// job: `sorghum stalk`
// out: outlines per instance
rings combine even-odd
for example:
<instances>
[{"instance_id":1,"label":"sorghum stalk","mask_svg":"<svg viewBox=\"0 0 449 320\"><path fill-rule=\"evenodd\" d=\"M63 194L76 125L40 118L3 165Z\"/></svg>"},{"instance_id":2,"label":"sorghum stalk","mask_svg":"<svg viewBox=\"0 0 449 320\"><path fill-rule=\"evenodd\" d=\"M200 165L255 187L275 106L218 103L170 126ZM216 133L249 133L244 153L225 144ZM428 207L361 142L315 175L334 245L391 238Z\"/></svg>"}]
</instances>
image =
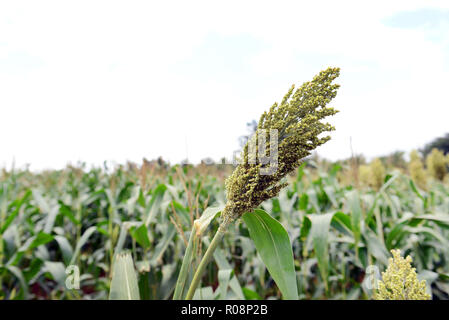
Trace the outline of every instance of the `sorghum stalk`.
<instances>
[{"instance_id":1,"label":"sorghum stalk","mask_svg":"<svg viewBox=\"0 0 449 320\"><path fill-rule=\"evenodd\" d=\"M223 220L218 229L215 235L207 249L205 254L202 259L195 273L193 278L189 289L186 296L186 299L189 300L193 298L195 291L200 281L206 267L209 262L212 258L214 252L221 241L223 237L226 232L228 226L231 222L231 220Z\"/></svg>"},{"instance_id":2,"label":"sorghum stalk","mask_svg":"<svg viewBox=\"0 0 449 320\"><path fill-rule=\"evenodd\" d=\"M186 299L192 298L208 263L230 224L241 217L245 212L251 212L264 201L277 196L280 190L288 184L280 182L286 175L294 170L302 163L302 159L311 154L312 150L328 141L330 136L318 137L323 132L334 130L334 127L327 123L319 122L324 118L339 112L326 106L336 95L339 85L331 83L339 76L339 68L329 68L319 73L312 81L305 83L295 91L293 85L279 104L274 103L268 112L264 112L259 120L256 132L243 149L241 162L226 181L226 189L227 203L221 214L222 221L195 274L187 294ZM256 155L252 146L259 148ZM260 149L262 143L264 148Z\"/></svg>"}]
</instances>

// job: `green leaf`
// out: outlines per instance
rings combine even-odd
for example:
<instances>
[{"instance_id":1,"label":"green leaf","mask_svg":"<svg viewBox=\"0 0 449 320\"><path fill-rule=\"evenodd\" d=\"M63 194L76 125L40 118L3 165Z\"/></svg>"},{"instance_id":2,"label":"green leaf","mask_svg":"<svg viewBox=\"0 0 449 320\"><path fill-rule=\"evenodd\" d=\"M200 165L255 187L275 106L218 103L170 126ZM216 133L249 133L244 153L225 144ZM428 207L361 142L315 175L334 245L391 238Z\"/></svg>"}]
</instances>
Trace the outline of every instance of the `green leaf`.
<instances>
[{"instance_id":1,"label":"green leaf","mask_svg":"<svg viewBox=\"0 0 449 320\"><path fill-rule=\"evenodd\" d=\"M364 239L369 252L373 256L379 261L383 263L385 265L389 264L388 263L389 254L385 246L379 239L375 233L370 228L366 228L364 233L363 235L363 239Z\"/></svg>"},{"instance_id":2,"label":"green leaf","mask_svg":"<svg viewBox=\"0 0 449 320\"><path fill-rule=\"evenodd\" d=\"M232 269L232 267L227 260L224 253L223 252L220 248L217 248L214 253L214 258L220 270ZM231 277L229 285L231 289L234 293L237 299L243 300L244 299L244 295L242 289L238 280L235 275ZM209 240L205 238L204 242L205 242L208 246L210 242Z\"/></svg>"},{"instance_id":3,"label":"green leaf","mask_svg":"<svg viewBox=\"0 0 449 320\"><path fill-rule=\"evenodd\" d=\"M248 227L250 235L254 242L257 250L261 257L270 274L282 293L285 299L298 300L298 293L295 269L294 270L293 252L288 234L282 225L263 210L255 210L254 212L244 214L243 219Z\"/></svg>"},{"instance_id":4,"label":"green leaf","mask_svg":"<svg viewBox=\"0 0 449 320\"><path fill-rule=\"evenodd\" d=\"M137 243L143 247L145 249L146 249L150 248L151 244L151 243L148 236L148 231L147 227L143 224L138 227L131 227L130 232L131 236L135 239Z\"/></svg>"},{"instance_id":5,"label":"green leaf","mask_svg":"<svg viewBox=\"0 0 449 320\"><path fill-rule=\"evenodd\" d=\"M8 216L2 226L0 230L0 235L2 235L10 225L16 217L18 214L21 207L26 200L31 196L32 193L29 189L22 198L16 203L15 210L10 214ZM1 226L1 222L0 224Z\"/></svg>"},{"instance_id":6,"label":"green leaf","mask_svg":"<svg viewBox=\"0 0 449 320\"><path fill-rule=\"evenodd\" d=\"M337 230L350 236L353 236L352 229L352 224L350 216L340 211L335 213L332 219L331 223L333 227L337 229Z\"/></svg>"},{"instance_id":7,"label":"green leaf","mask_svg":"<svg viewBox=\"0 0 449 320\"><path fill-rule=\"evenodd\" d=\"M77 220L70 207L66 205L61 201L59 203L60 207L59 210L61 214L67 217L70 221L76 225L79 225L80 223L81 222Z\"/></svg>"},{"instance_id":8,"label":"green leaf","mask_svg":"<svg viewBox=\"0 0 449 320\"><path fill-rule=\"evenodd\" d=\"M299 209L305 211L307 208L309 200L308 197L307 193L304 193L300 196L299 201Z\"/></svg>"},{"instance_id":9,"label":"green leaf","mask_svg":"<svg viewBox=\"0 0 449 320\"><path fill-rule=\"evenodd\" d=\"M176 229L173 224L170 224L165 232L164 236L161 240L156 246L151 259L150 260L150 264L155 265L159 262L168 246L171 242L172 239L176 233Z\"/></svg>"},{"instance_id":10,"label":"green leaf","mask_svg":"<svg viewBox=\"0 0 449 320\"><path fill-rule=\"evenodd\" d=\"M67 265L69 264L73 254L73 250L69 242L65 237L61 236L56 236L54 237L58 244L61 250L63 257L64 261Z\"/></svg>"},{"instance_id":11,"label":"green leaf","mask_svg":"<svg viewBox=\"0 0 449 320\"><path fill-rule=\"evenodd\" d=\"M160 286L158 292L158 299L165 300L167 300L172 294L175 288L175 287L177 280L178 268L178 264L179 263L176 262L169 264L164 264L161 271L162 275L162 280L161 278Z\"/></svg>"},{"instance_id":12,"label":"green leaf","mask_svg":"<svg viewBox=\"0 0 449 320\"><path fill-rule=\"evenodd\" d=\"M117 253L123 250L123 245L124 247L125 242L128 232L131 228L135 227L141 224L141 222L125 221L127 222L123 222L120 228L120 233L117 242L114 252Z\"/></svg>"},{"instance_id":13,"label":"green leaf","mask_svg":"<svg viewBox=\"0 0 449 320\"><path fill-rule=\"evenodd\" d=\"M22 272L19 268L9 265L11 266L6 266L6 269L18 279L23 293L23 299L27 299L28 297L28 287Z\"/></svg>"},{"instance_id":14,"label":"green leaf","mask_svg":"<svg viewBox=\"0 0 449 320\"><path fill-rule=\"evenodd\" d=\"M221 300L226 300L229 283L232 276L233 270L231 269L222 269L218 271L218 276L219 286L217 290L219 290Z\"/></svg>"},{"instance_id":15,"label":"green leaf","mask_svg":"<svg viewBox=\"0 0 449 320\"><path fill-rule=\"evenodd\" d=\"M328 245L328 241L329 229L331 221L335 213L327 213L319 215L316 214L307 216L311 221L311 227L310 236L312 240L314 248L318 263L318 266L325 285L326 290L327 292L328 287L329 259Z\"/></svg>"},{"instance_id":16,"label":"green leaf","mask_svg":"<svg viewBox=\"0 0 449 320\"><path fill-rule=\"evenodd\" d=\"M52 232L56 217L58 215L59 211L59 205L55 205L57 206L53 206L47 214L47 217L46 222L44 228L44 232L48 234L51 234Z\"/></svg>"},{"instance_id":17,"label":"green leaf","mask_svg":"<svg viewBox=\"0 0 449 320\"><path fill-rule=\"evenodd\" d=\"M65 268L64 264L61 262L46 261L45 260L44 265L47 271L51 274L53 278L60 286L64 286L65 281L66 277Z\"/></svg>"},{"instance_id":18,"label":"green leaf","mask_svg":"<svg viewBox=\"0 0 449 320\"><path fill-rule=\"evenodd\" d=\"M83 234L79 240L76 246L75 251L70 262L70 264L74 264L81 249L87 242L90 237L97 229L96 225L91 227L89 227Z\"/></svg>"},{"instance_id":19,"label":"green leaf","mask_svg":"<svg viewBox=\"0 0 449 320\"><path fill-rule=\"evenodd\" d=\"M112 278L109 296L109 300L140 300L139 290L137 280L136 274L130 252L122 252L115 255L114 260L112 272Z\"/></svg>"},{"instance_id":20,"label":"green leaf","mask_svg":"<svg viewBox=\"0 0 449 320\"><path fill-rule=\"evenodd\" d=\"M199 288L195 291L195 293L193 297L192 300L214 300L215 296L212 287L208 286L209 287Z\"/></svg>"},{"instance_id":21,"label":"green leaf","mask_svg":"<svg viewBox=\"0 0 449 320\"><path fill-rule=\"evenodd\" d=\"M415 216L411 219L414 220L421 220L432 221L442 227L447 228L449 227L449 214L437 213L435 214L430 214Z\"/></svg>"},{"instance_id":22,"label":"green leaf","mask_svg":"<svg viewBox=\"0 0 449 320\"><path fill-rule=\"evenodd\" d=\"M358 193L355 189L348 194L348 199L349 209L351 213L351 222L352 228L351 228L353 232L356 244L360 241L361 233L362 210L360 205L360 201Z\"/></svg>"},{"instance_id":23,"label":"green leaf","mask_svg":"<svg viewBox=\"0 0 449 320\"><path fill-rule=\"evenodd\" d=\"M410 186L412 190L423 202L425 201L424 197L420 194L414 183L412 179L410 179L409 182Z\"/></svg>"},{"instance_id":24,"label":"green leaf","mask_svg":"<svg viewBox=\"0 0 449 320\"><path fill-rule=\"evenodd\" d=\"M223 210L224 206L221 206L217 207L208 207L203 213L200 218L196 219L194 222L194 227L196 231L197 234L200 235L204 232L209 225L212 220L217 214Z\"/></svg>"},{"instance_id":25,"label":"green leaf","mask_svg":"<svg viewBox=\"0 0 449 320\"><path fill-rule=\"evenodd\" d=\"M262 298L255 292L245 287L242 289L246 300L262 300Z\"/></svg>"},{"instance_id":26,"label":"green leaf","mask_svg":"<svg viewBox=\"0 0 449 320\"><path fill-rule=\"evenodd\" d=\"M27 242L18 250L21 251L31 250L35 248L36 248L41 245L43 245L53 240L54 238L52 235L45 233L41 231L35 236L34 236L27 240Z\"/></svg>"},{"instance_id":27,"label":"green leaf","mask_svg":"<svg viewBox=\"0 0 449 320\"><path fill-rule=\"evenodd\" d=\"M47 213L50 211L50 207L47 201L37 189L34 189L33 192L33 197L42 213Z\"/></svg>"},{"instance_id":28,"label":"green leaf","mask_svg":"<svg viewBox=\"0 0 449 320\"><path fill-rule=\"evenodd\" d=\"M301 226L300 233L300 238L303 239L307 238L307 237L309 233L311 228L311 224L310 220L306 217L307 218L304 218Z\"/></svg>"},{"instance_id":29,"label":"green leaf","mask_svg":"<svg viewBox=\"0 0 449 320\"><path fill-rule=\"evenodd\" d=\"M164 184L159 184L152 193L152 196L150 201L146 209L147 209L145 224L147 227L155 218L156 214L160 208L163 197L167 188Z\"/></svg>"}]
</instances>

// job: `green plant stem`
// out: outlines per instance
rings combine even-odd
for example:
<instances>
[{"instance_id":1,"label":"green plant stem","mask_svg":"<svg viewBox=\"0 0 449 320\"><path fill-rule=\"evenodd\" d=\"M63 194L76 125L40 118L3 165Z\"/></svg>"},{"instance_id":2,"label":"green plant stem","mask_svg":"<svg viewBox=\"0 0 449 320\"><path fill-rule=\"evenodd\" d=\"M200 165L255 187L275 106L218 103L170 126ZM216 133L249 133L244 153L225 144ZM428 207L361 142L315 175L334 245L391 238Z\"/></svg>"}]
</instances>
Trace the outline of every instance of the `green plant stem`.
<instances>
[{"instance_id":1,"label":"green plant stem","mask_svg":"<svg viewBox=\"0 0 449 320\"><path fill-rule=\"evenodd\" d=\"M200 263L195 273L188 291L185 299L190 300L192 299L201 279L206 267L207 266L220 242L226 232L227 228L232 221L225 219L220 225L216 233Z\"/></svg>"}]
</instances>

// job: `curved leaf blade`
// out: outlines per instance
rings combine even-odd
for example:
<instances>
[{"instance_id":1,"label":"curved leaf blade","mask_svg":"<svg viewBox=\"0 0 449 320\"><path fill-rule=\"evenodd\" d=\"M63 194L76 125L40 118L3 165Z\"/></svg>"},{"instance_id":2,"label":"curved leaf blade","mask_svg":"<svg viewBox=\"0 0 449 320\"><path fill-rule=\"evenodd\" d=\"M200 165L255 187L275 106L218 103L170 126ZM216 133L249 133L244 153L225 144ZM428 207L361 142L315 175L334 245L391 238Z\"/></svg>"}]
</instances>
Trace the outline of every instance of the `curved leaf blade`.
<instances>
[{"instance_id":1,"label":"curved leaf blade","mask_svg":"<svg viewBox=\"0 0 449 320\"><path fill-rule=\"evenodd\" d=\"M294 264L292 248L288 234L282 225L263 210L255 210L254 212L244 214L243 219L248 227L250 236L254 242L257 250L261 257L270 274L282 293L285 299L294 300L298 300L298 293L296 276Z\"/></svg>"}]
</instances>

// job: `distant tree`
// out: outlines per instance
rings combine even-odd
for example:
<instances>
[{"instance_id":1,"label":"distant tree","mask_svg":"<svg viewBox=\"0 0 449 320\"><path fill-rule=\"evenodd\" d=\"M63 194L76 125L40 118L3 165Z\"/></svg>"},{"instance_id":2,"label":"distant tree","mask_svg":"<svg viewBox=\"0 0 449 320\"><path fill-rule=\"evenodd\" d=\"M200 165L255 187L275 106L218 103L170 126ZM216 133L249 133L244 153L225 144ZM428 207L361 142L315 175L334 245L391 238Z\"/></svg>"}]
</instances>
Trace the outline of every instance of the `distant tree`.
<instances>
[{"instance_id":1,"label":"distant tree","mask_svg":"<svg viewBox=\"0 0 449 320\"><path fill-rule=\"evenodd\" d=\"M435 148L443 152L445 155L449 153L449 134L448 132L445 136L436 138L432 141L424 146L421 151L424 157L425 157L433 151L431 150Z\"/></svg>"}]
</instances>

